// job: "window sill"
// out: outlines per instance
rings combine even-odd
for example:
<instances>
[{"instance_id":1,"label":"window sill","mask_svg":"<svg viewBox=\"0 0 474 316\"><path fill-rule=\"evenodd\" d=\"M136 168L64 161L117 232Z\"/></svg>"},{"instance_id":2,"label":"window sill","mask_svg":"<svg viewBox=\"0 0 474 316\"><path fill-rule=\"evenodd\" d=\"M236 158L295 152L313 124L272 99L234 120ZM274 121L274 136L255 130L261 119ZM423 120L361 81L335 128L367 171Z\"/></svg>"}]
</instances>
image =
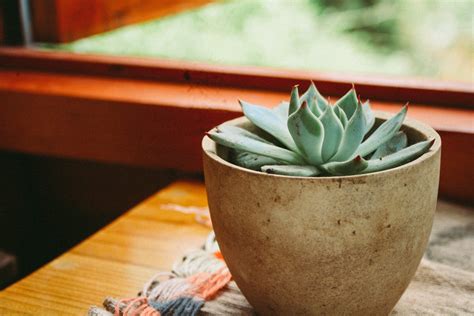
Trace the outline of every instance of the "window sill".
<instances>
[{"instance_id":1,"label":"window sill","mask_svg":"<svg viewBox=\"0 0 474 316\"><path fill-rule=\"evenodd\" d=\"M227 120L242 115L236 99L272 106L287 98L287 87L292 83L313 78L317 84L322 83L322 91L334 95L341 95L351 83L315 75L305 78L306 74L293 78L294 72L282 73L260 70L252 76L250 69L229 68L161 61L49 53L12 49L0 49L0 98L3 102L0 108L0 148L11 151L159 168L170 168L188 171L201 171L200 141L205 131ZM355 82L362 96L374 96L374 109L396 112L402 104L401 99L408 100L415 91L418 103L410 105L409 115L433 126L443 137L443 153L440 192L444 197L472 201L474 194L471 183L474 173L468 166L473 156L474 112L466 100L474 101L474 93L463 86L451 89L439 85L431 88L383 82L377 85L366 81ZM428 102L436 95L438 106ZM380 101L381 91L388 91ZM393 101L386 100L393 95Z\"/></svg>"}]
</instances>

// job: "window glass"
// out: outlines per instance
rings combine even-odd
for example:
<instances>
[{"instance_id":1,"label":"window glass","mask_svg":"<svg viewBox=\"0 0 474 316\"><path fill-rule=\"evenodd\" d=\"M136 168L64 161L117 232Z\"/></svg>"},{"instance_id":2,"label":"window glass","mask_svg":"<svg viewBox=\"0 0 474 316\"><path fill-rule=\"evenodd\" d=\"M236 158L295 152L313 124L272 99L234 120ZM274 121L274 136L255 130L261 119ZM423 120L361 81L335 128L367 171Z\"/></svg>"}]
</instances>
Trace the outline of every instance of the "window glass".
<instances>
[{"instance_id":1,"label":"window glass","mask_svg":"<svg viewBox=\"0 0 474 316\"><path fill-rule=\"evenodd\" d=\"M77 52L98 53L118 55L143 56L236 65L249 65L346 73L378 74L404 76L429 77L447 80L472 82L474 52L473 39L473 2L468 0L246 0L217 2L189 11L148 22L128 26L66 44L57 45L45 44L41 47Z\"/></svg>"}]
</instances>

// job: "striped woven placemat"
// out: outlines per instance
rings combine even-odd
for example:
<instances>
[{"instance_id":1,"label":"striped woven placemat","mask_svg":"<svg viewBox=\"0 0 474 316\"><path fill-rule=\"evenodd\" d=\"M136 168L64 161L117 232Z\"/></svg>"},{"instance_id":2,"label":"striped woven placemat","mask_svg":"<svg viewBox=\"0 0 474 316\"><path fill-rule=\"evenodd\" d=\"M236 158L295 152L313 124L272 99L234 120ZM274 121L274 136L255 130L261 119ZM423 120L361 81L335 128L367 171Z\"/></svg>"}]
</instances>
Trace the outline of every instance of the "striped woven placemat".
<instances>
[{"instance_id":1,"label":"striped woven placemat","mask_svg":"<svg viewBox=\"0 0 474 316\"><path fill-rule=\"evenodd\" d=\"M223 260L213 233L211 233L202 248L187 254L174 264L171 272L162 272L158 273L150 279L136 297L119 299L108 297L103 301L103 308L92 306L89 310L89 316L119 315L124 316L140 315L144 316L177 315L189 316L196 315L253 315L253 310L234 282L228 269Z\"/></svg>"}]
</instances>

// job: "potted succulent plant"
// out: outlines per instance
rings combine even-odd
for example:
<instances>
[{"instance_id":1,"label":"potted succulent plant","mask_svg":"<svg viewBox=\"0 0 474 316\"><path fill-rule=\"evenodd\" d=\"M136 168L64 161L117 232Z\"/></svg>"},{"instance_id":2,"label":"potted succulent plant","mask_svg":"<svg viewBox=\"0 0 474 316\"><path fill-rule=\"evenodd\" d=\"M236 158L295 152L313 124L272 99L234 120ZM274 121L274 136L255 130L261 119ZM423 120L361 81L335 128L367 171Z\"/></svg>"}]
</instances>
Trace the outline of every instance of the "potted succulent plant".
<instances>
[{"instance_id":1,"label":"potted succulent plant","mask_svg":"<svg viewBox=\"0 0 474 316\"><path fill-rule=\"evenodd\" d=\"M226 122L210 131L202 142L205 179L212 222L224 258L237 284L258 313L271 315L330 314L368 315L389 313L406 289L419 264L430 234L438 189L441 141L438 134L425 124L406 118L407 106L391 118L389 114L371 111L369 102L362 103L353 88L332 106L312 84L300 97L297 86L293 88L289 101L270 109L240 101L245 117Z\"/></svg>"}]
</instances>

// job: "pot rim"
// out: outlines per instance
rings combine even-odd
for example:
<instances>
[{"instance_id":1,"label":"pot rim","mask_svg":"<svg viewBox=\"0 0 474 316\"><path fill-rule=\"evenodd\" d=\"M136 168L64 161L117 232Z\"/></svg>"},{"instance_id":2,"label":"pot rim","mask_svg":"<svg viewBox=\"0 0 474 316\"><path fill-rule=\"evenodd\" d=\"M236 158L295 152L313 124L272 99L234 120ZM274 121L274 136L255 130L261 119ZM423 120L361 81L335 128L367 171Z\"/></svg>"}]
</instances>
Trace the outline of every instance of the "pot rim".
<instances>
[{"instance_id":1,"label":"pot rim","mask_svg":"<svg viewBox=\"0 0 474 316\"><path fill-rule=\"evenodd\" d=\"M209 158L232 169L236 169L238 171L244 172L258 176L267 177L274 177L288 179L309 180L313 181L317 180L322 181L327 180L332 181L340 179L354 179L371 177L375 177L381 175L389 175L419 164L429 159L441 150L441 139L438 133L430 126L417 120L406 117L402 126L405 126L413 129L421 133L428 139L434 139L435 141L429 151L412 161L403 165L385 170L364 174L340 176L305 177L301 176L291 176L266 173L245 168L231 163L217 155L216 150L216 143L209 137L207 135L203 137L201 145L204 154ZM386 120L395 114L382 111L373 111L376 118ZM237 118L223 122L220 125L224 123L234 125L248 121L245 115ZM211 131L216 129L215 126Z\"/></svg>"}]
</instances>

